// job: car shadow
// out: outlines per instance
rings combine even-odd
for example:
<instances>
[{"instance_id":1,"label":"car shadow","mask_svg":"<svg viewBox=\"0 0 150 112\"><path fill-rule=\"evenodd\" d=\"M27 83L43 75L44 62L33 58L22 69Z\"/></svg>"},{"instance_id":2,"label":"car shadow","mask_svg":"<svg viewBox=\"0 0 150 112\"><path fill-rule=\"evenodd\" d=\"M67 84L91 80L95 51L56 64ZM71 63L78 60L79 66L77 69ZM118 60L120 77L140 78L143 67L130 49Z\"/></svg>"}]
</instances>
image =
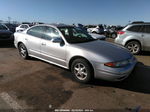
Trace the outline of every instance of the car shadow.
<instances>
[{"instance_id":1,"label":"car shadow","mask_svg":"<svg viewBox=\"0 0 150 112\"><path fill-rule=\"evenodd\" d=\"M135 68L128 78L123 81L117 82L104 81L104 80L95 79L89 84L82 84L81 82L80 86L83 87L91 87L98 86L111 87L123 89L136 92L149 94L150 92L150 66L147 66L140 62L138 62L136 66L135 67ZM60 74L65 78L67 78L75 82L76 82L73 77L72 73L68 70L69 71L61 69L64 71Z\"/></svg>"},{"instance_id":2,"label":"car shadow","mask_svg":"<svg viewBox=\"0 0 150 112\"><path fill-rule=\"evenodd\" d=\"M135 68L129 77L123 81L119 82L110 82L98 80L93 81L92 84L92 85L99 86L113 87L127 90L137 92L149 94L150 92L150 66L147 66L140 62L138 62Z\"/></svg>"},{"instance_id":3,"label":"car shadow","mask_svg":"<svg viewBox=\"0 0 150 112\"><path fill-rule=\"evenodd\" d=\"M150 56L150 52L148 51L143 51L143 53L142 51L140 55L145 56Z\"/></svg>"},{"instance_id":4,"label":"car shadow","mask_svg":"<svg viewBox=\"0 0 150 112\"><path fill-rule=\"evenodd\" d=\"M15 48L13 41L0 41L0 48Z\"/></svg>"}]
</instances>

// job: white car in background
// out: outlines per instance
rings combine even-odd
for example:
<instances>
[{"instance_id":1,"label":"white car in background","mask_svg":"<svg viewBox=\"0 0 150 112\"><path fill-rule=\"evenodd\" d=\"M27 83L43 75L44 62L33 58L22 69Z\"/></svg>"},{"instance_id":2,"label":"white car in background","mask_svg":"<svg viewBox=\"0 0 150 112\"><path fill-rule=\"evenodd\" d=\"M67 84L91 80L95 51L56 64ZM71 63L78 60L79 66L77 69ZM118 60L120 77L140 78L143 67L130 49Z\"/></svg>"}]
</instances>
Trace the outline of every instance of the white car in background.
<instances>
[{"instance_id":1,"label":"white car in background","mask_svg":"<svg viewBox=\"0 0 150 112\"><path fill-rule=\"evenodd\" d=\"M25 30L31 26L28 24L22 24L17 27L16 28L16 32L21 32Z\"/></svg>"},{"instance_id":2,"label":"white car in background","mask_svg":"<svg viewBox=\"0 0 150 112\"><path fill-rule=\"evenodd\" d=\"M101 40L105 40L107 38L105 37L107 36L98 34L92 33L87 33L89 34L95 39Z\"/></svg>"},{"instance_id":3,"label":"white car in background","mask_svg":"<svg viewBox=\"0 0 150 112\"><path fill-rule=\"evenodd\" d=\"M93 28L89 28L86 30L90 33L103 34L104 34L104 29L102 25L99 25Z\"/></svg>"},{"instance_id":4,"label":"white car in background","mask_svg":"<svg viewBox=\"0 0 150 112\"><path fill-rule=\"evenodd\" d=\"M106 36L105 35L95 34L97 33L88 32L87 29L86 30L82 24L79 24L77 28L78 28L92 36L94 39L103 40L107 39L106 38Z\"/></svg>"}]
</instances>

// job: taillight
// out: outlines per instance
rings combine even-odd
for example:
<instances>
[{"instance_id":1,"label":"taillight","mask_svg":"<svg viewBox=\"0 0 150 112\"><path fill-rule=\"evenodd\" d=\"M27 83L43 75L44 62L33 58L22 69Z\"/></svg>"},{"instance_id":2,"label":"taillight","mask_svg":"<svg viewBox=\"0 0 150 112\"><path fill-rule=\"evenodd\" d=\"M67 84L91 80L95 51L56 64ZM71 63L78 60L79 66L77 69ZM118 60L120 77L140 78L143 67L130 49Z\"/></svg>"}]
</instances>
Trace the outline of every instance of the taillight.
<instances>
[{"instance_id":1,"label":"taillight","mask_svg":"<svg viewBox=\"0 0 150 112\"><path fill-rule=\"evenodd\" d=\"M124 34L126 32L122 31L118 31L117 33L120 35Z\"/></svg>"}]
</instances>

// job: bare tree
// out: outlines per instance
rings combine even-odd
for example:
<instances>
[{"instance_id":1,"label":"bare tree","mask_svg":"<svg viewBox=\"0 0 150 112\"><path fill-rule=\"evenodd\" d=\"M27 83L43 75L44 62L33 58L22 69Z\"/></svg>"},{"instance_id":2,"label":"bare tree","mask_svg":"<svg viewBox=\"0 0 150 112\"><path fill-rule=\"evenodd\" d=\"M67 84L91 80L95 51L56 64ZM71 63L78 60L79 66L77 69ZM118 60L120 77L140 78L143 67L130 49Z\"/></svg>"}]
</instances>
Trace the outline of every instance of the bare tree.
<instances>
[{"instance_id":1,"label":"bare tree","mask_svg":"<svg viewBox=\"0 0 150 112\"><path fill-rule=\"evenodd\" d=\"M11 21L11 17L8 17L8 19L9 25Z\"/></svg>"}]
</instances>

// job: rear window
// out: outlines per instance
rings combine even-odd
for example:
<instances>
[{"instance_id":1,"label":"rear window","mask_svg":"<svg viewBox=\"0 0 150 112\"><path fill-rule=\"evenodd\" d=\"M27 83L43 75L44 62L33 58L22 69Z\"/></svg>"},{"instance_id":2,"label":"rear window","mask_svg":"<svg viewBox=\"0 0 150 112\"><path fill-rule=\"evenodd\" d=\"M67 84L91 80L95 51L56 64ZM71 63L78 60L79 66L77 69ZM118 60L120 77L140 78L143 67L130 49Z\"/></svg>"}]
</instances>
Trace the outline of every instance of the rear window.
<instances>
[{"instance_id":1,"label":"rear window","mask_svg":"<svg viewBox=\"0 0 150 112\"><path fill-rule=\"evenodd\" d=\"M145 25L144 28L144 33L150 33L150 25Z\"/></svg>"},{"instance_id":2,"label":"rear window","mask_svg":"<svg viewBox=\"0 0 150 112\"><path fill-rule=\"evenodd\" d=\"M41 38L44 32L44 28L46 27L40 26L36 26L32 28L27 31L27 34L37 37Z\"/></svg>"},{"instance_id":3,"label":"rear window","mask_svg":"<svg viewBox=\"0 0 150 112\"><path fill-rule=\"evenodd\" d=\"M132 26L126 30L129 30L127 31L138 32L142 32L142 25L138 25L134 26Z\"/></svg>"},{"instance_id":4,"label":"rear window","mask_svg":"<svg viewBox=\"0 0 150 112\"><path fill-rule=\"evenodd\" d=\"M29 27L26 25L21 25L20 29L21 28L23 28L27 29Z\"/></svg>"}]
</instances>

